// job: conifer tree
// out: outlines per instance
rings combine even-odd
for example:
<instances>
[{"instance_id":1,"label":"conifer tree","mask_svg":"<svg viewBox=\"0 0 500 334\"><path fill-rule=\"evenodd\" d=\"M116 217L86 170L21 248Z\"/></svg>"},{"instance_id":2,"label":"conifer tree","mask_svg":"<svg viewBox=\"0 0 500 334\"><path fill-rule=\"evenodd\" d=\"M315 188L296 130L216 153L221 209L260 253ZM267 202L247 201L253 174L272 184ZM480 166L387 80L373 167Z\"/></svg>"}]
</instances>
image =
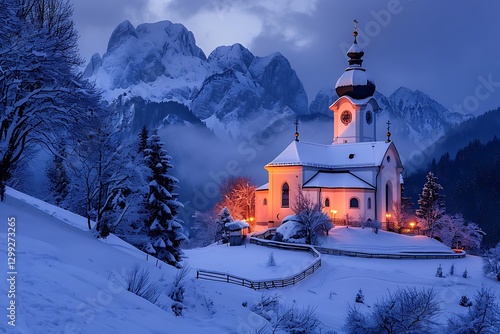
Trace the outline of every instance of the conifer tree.
<instances>
[{"instance_id":1,"label":"conifer tree","mask_svg":"<svg viewBox=\"0 0 500 334\"><path fill-rule=\"evenodd\" d=\"M149 191L146 202L146 206L148 213L147 227L148 227L149 242L144 245L144 249L149 253L155 254L155 256L173 266L180 267L181 257L183 253L180 247L180 243L188 238L183 233L182 221L176 217L183 205L177 200L178 196L176 192L178 180L166 172L173 167L171 163L171 158L163 148L164 145L155 131L147 140L147 147L144 152L144 159L149 171L148 179Z\"/></svg>"},{"instance_id":2,"label":"conifer tree","mask_svg":"<svg viewBox=\"0 0 500 334\"><path fill-rule=\"evenodd\" d=\"M226 225L226 224L231 222L234 220L230 213L229 209L227 207L223 207L219 215L219 219L217 220L216 241L221 241L219 242L225 243L229 242L229 238L228 231Z\"/></svg>"},{"instance_id":3,"label":"conifer tree","mask_svg":"<svg viewBox=\"0 0 500 334\"><path fill-rule=\"evenodd\" d=\"M70 182L64 161L66 157L66 154L64 150L63 145L61 145L59 153L55 155L50 162L46 170L46 175L49 183L48 196L48 200L59 207L68 195L69 191L69 186Z\"/></svg>"},{"instance_id":4,"label":"conifer tree","mask_svg":"<svg viewBox=\"0 0 500 334\"><path fill-rule=\"evenodd\" d=\"M147 143L149 136L149 132L146 126L142 127L139 134L138 147L138 152L139 154L143 154L147 147Z\"/></svg>"},{"instance_id":5,"label":"conifer tree","mask_svg":"<svg viewBox=\"0 0 500 334\"><path fill-rule=\"evenodd\" d=\"M445 210L443 198L438 191L443 189L441 185L437 183L437 179L432 172L429 172L427 176L427 180L419 197L418 203L419 207L416 212L417 216L427 228L430 237L433 237L434 233L435 224L442 216Z\"/></svg>"}]
</instances>

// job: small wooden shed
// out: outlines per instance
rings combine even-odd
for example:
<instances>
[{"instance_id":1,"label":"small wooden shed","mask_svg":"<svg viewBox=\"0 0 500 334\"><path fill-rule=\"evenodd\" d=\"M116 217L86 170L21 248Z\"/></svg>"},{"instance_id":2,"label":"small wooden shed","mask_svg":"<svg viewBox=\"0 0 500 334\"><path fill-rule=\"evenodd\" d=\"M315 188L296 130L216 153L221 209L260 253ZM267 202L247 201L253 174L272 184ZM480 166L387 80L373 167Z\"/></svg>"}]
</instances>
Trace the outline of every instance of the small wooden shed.
<instances>
[{"instance_id":1,"label":"small wooden shed","mask_svg":"<svg viewBox=\"0 0 500 334\"><path fill-rule=\"evenodd\" d=\"M248 233L250 225L246 222L238 220L236 220L232 222L226 223L226 227L229 231L229 240L230 246L238 246L242 244Z\"/></svg>"}]
</instances>

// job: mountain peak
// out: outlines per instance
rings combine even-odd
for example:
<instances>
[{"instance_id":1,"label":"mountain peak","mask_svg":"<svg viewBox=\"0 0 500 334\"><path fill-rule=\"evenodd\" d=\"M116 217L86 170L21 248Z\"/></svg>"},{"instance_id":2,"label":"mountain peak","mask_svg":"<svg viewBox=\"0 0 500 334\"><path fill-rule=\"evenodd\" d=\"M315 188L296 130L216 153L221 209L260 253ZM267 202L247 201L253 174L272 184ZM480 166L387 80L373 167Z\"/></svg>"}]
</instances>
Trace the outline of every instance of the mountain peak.
<instances>
[{"instance_id":1,"label":"mountain peak","mask_svg":"<svg viewBox=\"0 0 500 334\"><path fill-rule=\"evenodd\" d=\"M107 50L108 53L111 52L131 37L139 38L138 37L136 30L129 20L125 20L116 27L113 31L109 40Z\"/></svg>"},{"instance_id":2,"label":"mountain peak","mask_svg":"<svg viewBox=\"0 0 500 334\"><path fill-rule=\"evenodd\" d=\"M255 57L249 50L242 45L238 43L229 46L220 46L215 49L208 57L208 61L214 69L214 71L222 72L228 69L233 69L244 74L248 69Z\"/></svg>"}]
</instances>

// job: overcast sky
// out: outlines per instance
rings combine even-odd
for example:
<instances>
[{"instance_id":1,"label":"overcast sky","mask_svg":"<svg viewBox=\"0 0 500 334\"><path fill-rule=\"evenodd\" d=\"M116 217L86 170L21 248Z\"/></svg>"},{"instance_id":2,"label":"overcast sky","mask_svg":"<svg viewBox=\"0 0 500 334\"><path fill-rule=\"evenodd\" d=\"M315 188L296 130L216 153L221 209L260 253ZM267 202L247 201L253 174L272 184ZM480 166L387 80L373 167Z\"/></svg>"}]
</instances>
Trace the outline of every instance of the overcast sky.
<instances>
[{"instance_id":1,"label":"overcast sky","mask_svg":"<svg viewBox=\"0 0 500 334\"><path fill-rule=\"evenodd\" d=\"M130 0L72 0L74 5L74 18L80 34L80 52L88 60L94 52L105 53L109 37L114 28L122 21L128 20L135 26L141 23L165 20L183 24L194 33L198 46L202 48L207 56L218 46L241 43L257 56L264 56L277 51L287 57L303 83L311 103L320 88L333 86L347 65L345 52L352 42L353 18L359 21L359 43L365 51L364 65L380 92L388 96L400 86L421 90L449 109L477 114L500 106L500 0L471 1L467 0L360 0L350 1L318 0Z\"/></svg>"}]
</instances>

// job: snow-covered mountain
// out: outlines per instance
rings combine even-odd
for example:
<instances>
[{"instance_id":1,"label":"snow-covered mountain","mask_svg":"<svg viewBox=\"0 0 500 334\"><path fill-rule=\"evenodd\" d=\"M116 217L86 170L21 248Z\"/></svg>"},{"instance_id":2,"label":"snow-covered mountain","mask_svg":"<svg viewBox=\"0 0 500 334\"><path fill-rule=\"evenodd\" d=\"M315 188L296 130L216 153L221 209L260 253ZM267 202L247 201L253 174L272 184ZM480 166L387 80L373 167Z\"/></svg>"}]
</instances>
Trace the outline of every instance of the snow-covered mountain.
<instances>
[{"instance_id":1,"label":"snow-covered mountain","mask_svg":"<svg viewBox=\"0 0 500 334\"><path fill-rule=\"evenodd\" d=\"M322 89L308 107L307 96L300 80L288 61L282 54L276 53L263 57L254 56L247 48L239 44L218 47L207 57L196 44L193 34L182 25L166 21L144 24L134 27L130 22L126 21L116 27L109 40L107 52L102 56L94 54L85 71L85 75L96 81L97 86L104 91L104 96L114 107L117 121L135 133L143 126L192 125L211 130L220 139L251 138L279 123L292 123L296 115L305 121L330 121L332 115L328 107L338 97L332 88ZM472 117L450 111L421 91L401 87L388 97L376 92L375 97L382 109L378 114L377 130L379 140L384 139L387 131L387 120L391 122L392 139L396 141L402 157L408 161L425 150L454 126Z\"/></svg>"},{"instance_id":2,"label":"snow-covered mountain","mask_svg":"<svg viewBox=\"0 0 500 334\"><path fill-rule=\"evenodd\" d=\"M97 86L103 90L105 98L114 105L117 112L122 114L121 119L136 123L140 122L145 115L147 104L154 103L164 109L162 115L166 117L170 113L165 103L175 102L186 107L200 120L220 137L227 138L250 137L260 130L283 118L307 113L308 107L307 96L301 82L285 57L278 53L263 57L256 57L250 51L239 44L218 47L206 58L202 50L196 44L193 34L182 25L164 21L148 24L142 24L135 28L128 20L116 27L109 40L107 52L101 58L97 53L93 56L85 71L85 75L96 81ZM181 120L193 123L190 119Z\"/></svg>"}]
</instances>

